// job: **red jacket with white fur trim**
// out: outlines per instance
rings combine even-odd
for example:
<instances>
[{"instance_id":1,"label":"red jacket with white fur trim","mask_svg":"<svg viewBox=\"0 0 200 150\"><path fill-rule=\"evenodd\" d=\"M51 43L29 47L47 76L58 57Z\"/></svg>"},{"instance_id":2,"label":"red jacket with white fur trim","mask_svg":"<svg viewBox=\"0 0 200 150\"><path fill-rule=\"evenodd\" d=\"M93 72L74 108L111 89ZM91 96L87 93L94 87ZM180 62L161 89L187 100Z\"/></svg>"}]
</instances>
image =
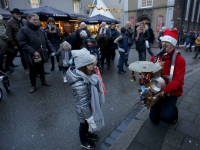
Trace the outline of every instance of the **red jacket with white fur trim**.
<instances>
[{"instance_id":1,"label":"red jacket with white fur trim","mask_svg":"<svg viewBox=\"0 0 200 150\"><path fill-rule=\"evenodd\" d=\"M182 95L183 91L184 79L186 64L185 60L179 53L176 58L174 72L172 80L169 84L169 80L164 78L165 81L167 85L166 84L166 89L164 90L164 94L167 94L172 92L175 94L172 96L177 96L177 97ZM169 53L165 56L164 56L162 60L165 61L164 66L163 76L164 75L169 76L170 74L171 65L172 61L172 57L175 51L174 49L171 53ZM155 55L153 55L150 61L153 62L154 60ZM160 56L159 61L161 58Z\"/></svg>"}]
</instances>

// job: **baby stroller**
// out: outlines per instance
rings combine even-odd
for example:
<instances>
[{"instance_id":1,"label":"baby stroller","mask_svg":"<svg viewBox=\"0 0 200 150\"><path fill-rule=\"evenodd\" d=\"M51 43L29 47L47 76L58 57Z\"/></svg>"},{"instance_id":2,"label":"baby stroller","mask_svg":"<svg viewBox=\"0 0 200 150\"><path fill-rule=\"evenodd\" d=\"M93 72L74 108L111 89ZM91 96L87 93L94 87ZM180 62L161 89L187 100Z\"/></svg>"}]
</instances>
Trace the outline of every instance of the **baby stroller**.
<instances>
[{"instance_id":1,"label":"baby stroller","mask_svg":"<svg viewBox=\"0 0 200 150\"><path fill-rule=\"evenodd\" d=\"M10 84L8 75L1 71L0 72L0 81L2 81L3 85L8 93L10 90ZM3 96L3 92L1 88L0 89L0 102Z\"/></svg>"},{"instance_id":2,"label":"baby stroller","mask_svg":"<svg viewBox=\"0 0 200 150\"><path fill-rule=\"evenodd\" d=\"M99 60L101 60L101 56L100 49L99 49L95 40L96 39L92 37L90 38L85 39L85 43L84 44L85 46L84 47L89 51L91 52L89 53L95 56L96 56L97 63L97 67L99 68L101 75L102 73L101 61Z\"/></svg>"}]
</instances>

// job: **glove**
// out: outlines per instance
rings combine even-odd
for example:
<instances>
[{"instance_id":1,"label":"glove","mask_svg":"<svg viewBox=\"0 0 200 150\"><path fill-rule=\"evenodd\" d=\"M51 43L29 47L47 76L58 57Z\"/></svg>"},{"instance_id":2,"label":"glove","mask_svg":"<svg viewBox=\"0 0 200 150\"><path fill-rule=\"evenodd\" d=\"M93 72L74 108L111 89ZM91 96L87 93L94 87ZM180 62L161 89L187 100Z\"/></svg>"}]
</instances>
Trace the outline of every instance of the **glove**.
<instances>
[{"instance_id":1,"label":"glove","mask_svg":"<svg viewBox=\"0 0 200 150\"><path fill-rule=\"evenodd\" d=\"M89 127L93 128L91 129L96 129L97 127L94 121L94 119L92 115L90 118L86 119L89 125Z\"/></svg>"},{"instance_id":2,"label":"glove","mask_svg":"<svg viewBox=\"0 0 200 150\"><path fill-rule=\"evenodd\" d=\"M73 60L71 58L68 62L68 64L72 65L73 64Z\"/></svg>"},{"instance_id":3,"label":"glove","mask_svg":"<svg viewBox=\"0 0 200 150\"><path fill-rule=\"evenodd\" d=\"M55 53L51 53L51 56L55 56Z\"/></svg>"}]
</instances>

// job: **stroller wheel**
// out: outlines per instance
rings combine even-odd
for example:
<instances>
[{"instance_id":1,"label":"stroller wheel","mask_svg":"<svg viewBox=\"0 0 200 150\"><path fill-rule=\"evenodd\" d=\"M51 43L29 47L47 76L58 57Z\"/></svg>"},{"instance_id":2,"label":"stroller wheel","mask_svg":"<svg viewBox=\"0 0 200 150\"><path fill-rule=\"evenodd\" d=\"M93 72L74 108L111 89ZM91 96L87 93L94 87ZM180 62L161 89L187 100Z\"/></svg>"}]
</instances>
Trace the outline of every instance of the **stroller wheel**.
<instances>
[{"instance_id":1,"label":"stroller wheel","mask_svg":"<svg viewBox=\"0 0 200 150\"><path fill-rule=\"evenodd\" d=\"M10 90L10 84L8 79L6 80L5 81L4 79L3 84L7 92L11 91Z\"/></svg>"},{"instance_id":2,"label":"stroller wheel","mask_svg":"<svg viewBox=\"0 0 200 150\"><path fill-rule=\"evenodd\" d=\"M3 92L1 88L0 89L0 102L3 96Z\"/></svg>"}]
</instances>

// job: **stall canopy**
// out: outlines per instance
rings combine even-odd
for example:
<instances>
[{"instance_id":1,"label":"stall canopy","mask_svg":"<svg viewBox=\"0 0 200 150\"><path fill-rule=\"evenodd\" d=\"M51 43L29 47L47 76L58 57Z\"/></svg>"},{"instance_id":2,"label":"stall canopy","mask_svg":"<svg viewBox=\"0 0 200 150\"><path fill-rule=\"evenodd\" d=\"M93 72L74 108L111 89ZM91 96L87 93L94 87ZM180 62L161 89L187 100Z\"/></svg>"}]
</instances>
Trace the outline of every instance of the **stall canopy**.
<instances>
[{"instance_id":1,"label":"stall canopy","mask_svg":"<svg viewBox=\"0 0 200 150\"><path fill-rule=\"evenodd\" d=\"M111 11L104 11L95 9L91 9L89 16L91 17L95 16L99 14L110 18L113 19L114 19L113 15L109 12ZM93 7L94 5L98 8L100 8L107 9L107 8L103 1L101 0L94 0L93 3Z\"/></svg>"},{"instance_id":2,"label":"stall canopy","mask_svg":"<svg viewBox=\"0 0 200 150\"><path fill-rule=\"evenodd\" d=\"M78 19L77 18L77 16L61 11L51 7L45 6L44 7L34 8L36 9L25 10L21 10L25 13L21 16L23 17L27 17L26 16L31 13L35 13L35 14L39 15L40 19L40 20L45 21L49 18L47 17L54 17L55 20L59 20L60 21L69 19L74 20Z\"/></svg>"},{"instance_id":3,"label":"stall canopy","mask_svg":"<svg viewBox=\"0 0 200 150\"><path fill-rule=\"evenodd\" d=\"M81 22L85 22L87 24L96 24L100 23L105 22L108 24L110 24L114 22L114 23L119 24L120 24L120 21L115 20L101 15L100 14L92 17L90 17L80 21Z\"/></svg>"},{"instance_id":4,"label":"stall canopy","mask_svg":"<svg viewBox=\"0 0 200 150\"><path fill-rule=\"evenodd\" d=\"M4 9L0 8L0 13L3 17L6 21L7 20L11 18L12 16L12 14L8 11Z\"/></svg>"}]
</instances>

